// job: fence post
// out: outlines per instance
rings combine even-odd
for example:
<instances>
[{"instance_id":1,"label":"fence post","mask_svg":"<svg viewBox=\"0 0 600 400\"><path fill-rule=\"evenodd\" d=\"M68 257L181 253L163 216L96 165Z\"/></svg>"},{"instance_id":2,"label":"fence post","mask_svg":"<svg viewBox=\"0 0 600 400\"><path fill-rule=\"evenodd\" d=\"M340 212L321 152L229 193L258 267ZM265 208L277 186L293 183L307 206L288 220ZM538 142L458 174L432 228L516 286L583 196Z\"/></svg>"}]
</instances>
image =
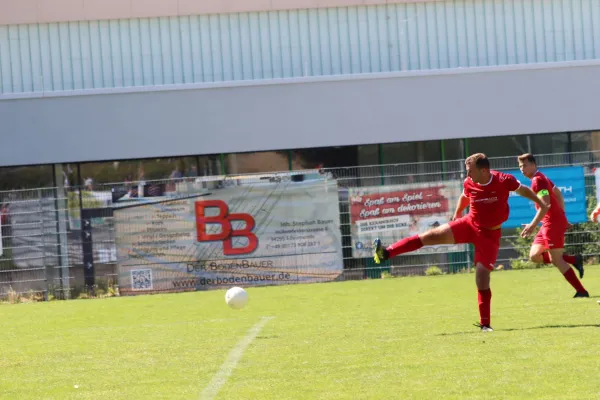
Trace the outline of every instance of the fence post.
<instances>
[{"instance_id":1,"label":"fence post","mask_svg":"<svg viewBox=\"0 0 600 400\"><path fill-rule=\"evenodd\" d=\"M90 263L89 258L93 256L91 233L91 218L88 219L84 213L83 198L83 194L84 186L82 182L81 171L81 164L77 164L78 184L80 219L80 232L82 255L82 260L84 275L84 285L88 291L94 283L93 268L93 262ZM143 197L143 188L138 190L138 196Z\"/></svg>"},{"instance_id":2,"label":"fence post","mask_svg":"<svg viewBox=\"0 0 600 400\"><path fill-rule=\"evenodd\" d=\"M58 260L58 265L61 289L65 299L70 299L69 269L68 246L67 226L68 228L68 199L64 184L62 164L55 164L53 167L55 213L56 221L57 248Z\"/></svg>"},{"instance_id":3,"label":"fence post","mask_svg":"<svg viewBox=\"0 0 600 400\"><path fill-rule=\"evenodd\" d=\"M197 171L196 175L197 177L201 176L201 171L200 173L201 167L201 165L199 156L196 156L195 159Z\"/></svg>"},{"instance_id":4,"label":"fence post","mask_svg":"<svg viewBox=\"0 0 600 400\"><path fill-rule=\"evenodd\" d=\"M568 139L567 144L568 162L569 165L572 165L572 142L572 132L567 132Z\"/></svg>"},{"instance_id":5,"label":"fence post","mask_svg":"<svg viewBox=\"0 0 600 400\"><path fill-rule=\"evenodd\" d=\"M225 157L225 156L222 152L220 155L220 159L221 175L226 175Z\"/></svg>"},{"instance_id":6,"label":"fence post","mask_svg":"<svg viewBox=\"0 0 600 400\"><path fill-rule=\"evenodd\" d=\"M49 273L48 269L51 268L46 264L45 243L45 220L44 215L43 196L42 189L38 187L38 209L39 213L40 223L42 258L42 264L44 267L44 277L46 285L46 289L44 297L46 301L48 300L49 286Z\"/></svg>"}]
</instances>

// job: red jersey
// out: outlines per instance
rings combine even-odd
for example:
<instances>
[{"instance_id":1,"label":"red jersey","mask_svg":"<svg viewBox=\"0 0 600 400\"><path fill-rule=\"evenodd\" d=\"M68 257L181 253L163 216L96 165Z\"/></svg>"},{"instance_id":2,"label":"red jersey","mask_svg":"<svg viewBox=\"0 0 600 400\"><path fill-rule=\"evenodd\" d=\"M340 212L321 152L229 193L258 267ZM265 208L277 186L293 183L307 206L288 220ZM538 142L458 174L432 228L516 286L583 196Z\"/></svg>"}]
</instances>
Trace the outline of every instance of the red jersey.
<instances>
[{"instance_id":1,"label":"red jersey","mask_svg":"<svg viewBox=\"0 0 600 400\"><path fill-rule=\"evenodd\" d=\"M475 225L485 228L492 228L500 225L508 219L509 215L509 210L508 199L511 191L517 190L521 185L519 181L512 175L496 171L491 171L491 178L489 182L485 184L478 184L474 182L468 176L464 182L464 189L463 193L470 201L470 207L469 216Z\"/></svg>"},{"instance_id":2,"label":"red jersey","mask_svg":"<svg viewBox=\"0 0 600 400\"><path fill-rule=\"evenodd\" d=\"M543 197L547 193L550 198L550 208L542 220L542 225L549 225L555 223L565 224L567 220L564 210L559 203L553 191L555 186L553 182L538 170L533 177L531 188L538 196ZM536 209L540 207L536 203Z\"/></svg>"}]
</instances>

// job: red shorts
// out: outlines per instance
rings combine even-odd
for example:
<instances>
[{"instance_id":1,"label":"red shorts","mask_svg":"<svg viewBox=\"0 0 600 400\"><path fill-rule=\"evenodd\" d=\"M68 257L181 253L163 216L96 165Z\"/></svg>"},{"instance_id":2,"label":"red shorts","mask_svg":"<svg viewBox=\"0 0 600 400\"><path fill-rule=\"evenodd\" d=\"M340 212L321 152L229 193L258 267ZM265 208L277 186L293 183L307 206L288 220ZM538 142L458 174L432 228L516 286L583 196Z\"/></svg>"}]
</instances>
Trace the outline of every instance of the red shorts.
<instances>
[{"instance_id":1,"label":"red shorts","mask_svg":"<svg viewBox=\"0 0 600 400\"><path fill-rule=\"evenodd\" d=\"M475 226L469 217L467 216L450 222L449 225L453 233L455 242L458 243L469 243L473 244L475 248L474 263L480 263L489 270L493 270L496 262L499 250L501 235L502 237L501 229L493 230Z\"/></svg>"},{"instance_id":2,"label":"red shorts","mask_svg":"<svg viewBox=\"0 0 600 400\"><path fill-rule=\"evenodd\" d=\"M533 244L537 244L542 245L547 249L560 249L564 248L564 239L566 230L566 225L560 224L554 224L552 225L542 225L542 226L537 234L534 239Z\"/></svg>"}]
</instances>

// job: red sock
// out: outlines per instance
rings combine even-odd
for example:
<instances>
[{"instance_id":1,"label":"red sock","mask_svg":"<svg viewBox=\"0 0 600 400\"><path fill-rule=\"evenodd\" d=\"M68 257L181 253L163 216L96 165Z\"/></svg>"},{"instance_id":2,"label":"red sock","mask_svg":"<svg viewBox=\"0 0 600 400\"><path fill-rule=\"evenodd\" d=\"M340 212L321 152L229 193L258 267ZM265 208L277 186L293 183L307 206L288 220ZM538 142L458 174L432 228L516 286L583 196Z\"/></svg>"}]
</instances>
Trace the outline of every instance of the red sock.
<instances>
[{"instance_id":1,"label":"red sock","mask_svg":"<svg viewBox=\"0 0 600 400\"><path fill-rule=\"evenodd\" d=\"M563 260L572 265L574 265L576 261L576 257L572 255L563 254Z\"/></svg>"},{"instance_id":2,"label":"red sock","mask_svg":"<svg viewBox=\"0 0 600 400\"><path fill-rule=\"evenodd\" d=\"M418 234L410 237L401 240L388 247L387 250L389 253L389 257L394 257L398 255L414 251L419 249L424 246Z\"/></svg>"},{"instance_id":3,"label":"red sock","mask_svg":"<svg viewBox=\"0 0 600 400\"><path fill-rule=\"evenodd\" d=\"M550 264L552 263L550 259L549 253L548 252L544 252L543 254L542 252L542 257L545 264Z\"/></svg>"},{"instance_id":4,"label":"red sock","mask_svg":"<svg viewBox=\"0 0 600 400\"><path fill-rule=\"evenodd\" d=\"M490 317L491 309L491 301L492 293L490 288L485 290L478 290L478 299L480 318L480 325L490 325L491 321L491 315Z\"/></svg>"},{"instance_id":5,"label":"red sock","mask_svg":"<svg viewBox=\"0 0 600 400\"><path fill-rule=\"evenodd\" d=\"M570 267L569 270L563 274L565 278L572 286L578 293L581 292L586 292L586 290L576 276L574 272Z\"/></svg>"}]
</instances>

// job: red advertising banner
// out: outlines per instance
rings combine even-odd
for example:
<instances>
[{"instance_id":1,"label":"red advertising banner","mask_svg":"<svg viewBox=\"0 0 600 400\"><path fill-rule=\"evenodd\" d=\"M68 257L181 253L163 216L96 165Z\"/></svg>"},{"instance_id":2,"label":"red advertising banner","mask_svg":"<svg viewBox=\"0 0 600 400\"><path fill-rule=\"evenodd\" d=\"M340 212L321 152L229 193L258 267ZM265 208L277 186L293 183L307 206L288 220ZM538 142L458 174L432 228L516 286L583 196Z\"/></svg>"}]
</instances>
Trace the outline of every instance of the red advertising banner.
<instances>
[{"instance_id":1,"label":"red advertising banner","mask_svg":"<svg viewBox=\"0 0 600 400\"><path fill-rule=\"evenodd\" d=\"M369 193L362 196L358 195L351 198L351 213L353 221L407 214L410 215L428 215L448 212L449 208L449 202L448 198L444 196L445 186L438 186L429 188L417 188L409 190L399 191L395 191L384 193Z\"/></svg>"},{"instance_id":2,"label":"red advertising banner","mask_svg":"<svg viewBox=\"0 0 600 400\"><path fill-rule=\"evenodd\" d=\"M461 192L461 183L450 182L442 184L389 186L359 188L355 188L350 191L350 214L352 226L353 255L358 258L369 257L371 253L371 242L378 237L387 245L395 242L405 237L422 232L448 222ZM463 245L445 246L424 247L418 253L434 253L456 251L463 251Z\"/></svg>"}]
</instances>

